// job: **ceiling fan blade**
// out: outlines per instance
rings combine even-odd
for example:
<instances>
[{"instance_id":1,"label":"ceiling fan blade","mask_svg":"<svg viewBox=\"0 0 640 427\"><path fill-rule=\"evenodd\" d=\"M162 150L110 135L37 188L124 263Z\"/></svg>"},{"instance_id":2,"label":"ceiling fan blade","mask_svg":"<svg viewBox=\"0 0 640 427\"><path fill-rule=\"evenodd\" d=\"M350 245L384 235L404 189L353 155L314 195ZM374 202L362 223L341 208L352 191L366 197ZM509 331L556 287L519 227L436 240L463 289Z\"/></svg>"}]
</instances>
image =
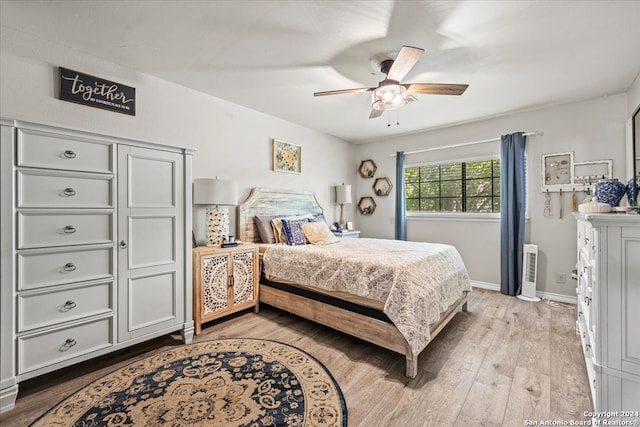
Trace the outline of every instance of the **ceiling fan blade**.
<instances>
[{"instance_id":1,"label":"ceiling fan blade","mask_svg":"<svg viewBox=\"0 0 640 427\"><path fill-rule=\"evenodd\" d=\"M407 93L424 94L449 95L461 95L464 93L468 86L467 84L451 84L429 83L415 83L411 84L403 84L407 89Z\"/></svg>"},{"instance_id":2,"label":"ceiling fan blade","mask_svg":"<svg viewBox=\"0 0 640 427\"><path fill-rule=\"evenodd\" d=\"M399 81L403 79L406 75L414 66L424 52L424 49L407 46L402 46L387 75L387 78L392 80Z\"/></svg>"},{"instance_id":3,"label":"ceiling fan blade","mask_svg":"<svg viewBox=\"0 0 640 427\"><path fill-rule=\"evenodd\" d=\"M318 96L335 95L342 94L357 93L369 91L376 89L374 88L356 88L354 89L346 89L338 90L326 91L316 92L315 91L314 96Z\"/></svg>"},{"instance_id":4,"label":"ceiling fan blade","mask_svg":"<svg viewBox=\"0 0 640 427\"><path fill-rule=\"evenodd\" d=\"M379 117L383 114L384 110L382 110L372 109L370 114L369 119L371 119Z\"/></svg>"}]
</instances>

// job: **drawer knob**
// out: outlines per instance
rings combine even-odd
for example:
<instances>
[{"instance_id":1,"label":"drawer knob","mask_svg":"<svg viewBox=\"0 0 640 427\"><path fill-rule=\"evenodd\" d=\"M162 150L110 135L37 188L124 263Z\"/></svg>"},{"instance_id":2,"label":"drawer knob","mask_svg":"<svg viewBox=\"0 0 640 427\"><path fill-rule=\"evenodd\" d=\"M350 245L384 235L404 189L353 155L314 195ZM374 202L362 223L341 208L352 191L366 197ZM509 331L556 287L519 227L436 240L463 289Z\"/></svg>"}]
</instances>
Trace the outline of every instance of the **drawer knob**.
<instances>
[{"instance_id":1,"label":"drawer knob","mask_svg":"<svg viewBox=\"0 0 640 427\"><path fill-rule=\"evenodd\" d=\"M119 245L119 246L121 249L125 249L127 248L127 244L126 241L122 240Z\"/></svg>"},{"instance_id":2,"label":"drawer knob","mask_svg":"<svg viewBox=\"0 0 640 427\"><path fill-rule=\"evenodd\" d=\"M65 310L69 310L74 309L77 305L73 300L70 300L66 301L63 307Z\"/></svg>"},{"instance_id":3,"label":"drawer knob","mask_svg":"<svg viewBox=\"0 0 640 427\"><path fill-rule=\"evenodd\" d=\"M66 196L75 196L76 194L76 190L70 187L64 190L63 193Z\"/></svg>"},{"instance_id":4,"label":"drawer knob","mask_svg":"<svg viewBox=\"0 0 640 427\"><path fill-rule=\"evenodd\" d=\"M72 338L67 338L60 349L62 351L66 351L68 350L77 344L76 340Z\"/></svg>"},{"instance_id":5,"label":"drawer knob","mask_svg":"<svg viewBox=\"0 0 640 427\"><path fill-rule=\"evenodd\" d=\"M70 263L65 264L63 268L64 271L69 272L75 271L77 267L76 268L75 264L70 262Z\"/></svg>"},{"instance_id":6,"label":"drawer knob","mask_svg":"<svg viewBox=\"0 0 640 427\"><path fill-rule=\"evenodd\" d=\"M76 232L76 228L75 227L71 225L68 225L64 227L64 233L67 234L72 234Z\"/></svg>"},{"instance_id":7,"label":"drawer knob","mask_svg":"<svg viewBox=\"0 0 640 427\"><path fill-rule=\"evenodd\" d=\"M67 151L64 151L63 155L65 158L72 159L76 158L76 154L74 151L70 150L65 150Z\"/></svg>"}]
</instances>

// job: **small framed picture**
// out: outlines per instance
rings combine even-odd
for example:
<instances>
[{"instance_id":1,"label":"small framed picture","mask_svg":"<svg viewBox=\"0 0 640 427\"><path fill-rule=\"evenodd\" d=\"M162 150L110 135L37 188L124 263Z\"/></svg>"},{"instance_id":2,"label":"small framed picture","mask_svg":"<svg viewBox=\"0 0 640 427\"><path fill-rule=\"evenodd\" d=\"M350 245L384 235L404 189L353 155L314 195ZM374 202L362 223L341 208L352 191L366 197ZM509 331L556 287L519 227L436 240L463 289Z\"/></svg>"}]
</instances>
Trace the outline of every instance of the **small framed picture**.
<instances>
[{"instance_id":1,"label":"small framed picture","mask_svg":"<svg viewBox=\"0 0 640 427\"><path fill-rule=\"evenodd\" d=\"M353 231L354 229L353 222L349 221L347 222L346 223L346 227L348 231Z\"/></svg>"},{"instance_id":2,"label":"small framed picture","mask_svg":"<svg viewBox=\"0 0 640 427\"><path fill-rule=\"evenodd\" d=\"M542 156L543 189L547 189L552 190L560 188L563 185L570 185L574 183L574 167L573 152L566 152L562 153L546 154Z\"/></svg>"},{"instance_id":3,"label":"small framed picture","mask_svg":"<svg viewBox=\"0 0 640 427\"><path fill-rule=\"evenodd\" d=\"M272 138L272 167L273 171L282 172L301 174L301 165L302 147L299 145L293 144Z\"/></svg>"}]
</instances>

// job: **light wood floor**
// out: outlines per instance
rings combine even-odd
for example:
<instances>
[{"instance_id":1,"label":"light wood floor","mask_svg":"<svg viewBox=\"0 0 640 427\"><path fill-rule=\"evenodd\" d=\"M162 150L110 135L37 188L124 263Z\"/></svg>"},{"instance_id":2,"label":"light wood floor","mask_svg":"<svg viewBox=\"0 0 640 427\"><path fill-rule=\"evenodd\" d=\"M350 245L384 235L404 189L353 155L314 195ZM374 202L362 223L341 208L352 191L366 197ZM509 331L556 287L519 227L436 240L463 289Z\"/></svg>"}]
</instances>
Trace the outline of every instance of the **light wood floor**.
<instances>
[{"instance_id":1,"label":"light wood floor","mask_svg":"<svg viewBox=\"0 0 640 427\"><path fill-rule=\"evenodd\" d=\"M404 357L397 354L269 307L263 307L258 315L250 311L226 320L206 324L196 341L235 337L253 337L280 341L304 349L325 364L341 387L348 406L349 426L399 426L406 427L429 426L524 426L526 420L584 420L583 413L592 409L587 378L579 340L575 332L575 310L552 306L544 302L530 303L492 291L476 289L470 294L469 313L460 312L420 356L418 377L411 380L404 376ZM14 410L0 415L0 426L26 426L54 404L88 383L130 362L169 347L182 344L177 335L162 338L20 384L20 393Z\"/></svg>"}]
</instances>

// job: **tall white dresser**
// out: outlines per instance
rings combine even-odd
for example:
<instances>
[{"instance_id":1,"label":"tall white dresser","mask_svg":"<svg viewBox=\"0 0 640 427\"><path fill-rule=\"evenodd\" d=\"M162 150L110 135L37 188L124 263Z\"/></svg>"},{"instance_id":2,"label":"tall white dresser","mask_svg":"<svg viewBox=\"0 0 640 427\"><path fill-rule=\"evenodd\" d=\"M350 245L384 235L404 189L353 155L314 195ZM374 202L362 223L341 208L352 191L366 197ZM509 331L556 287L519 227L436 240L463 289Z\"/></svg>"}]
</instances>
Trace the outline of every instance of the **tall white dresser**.
<instances>
[{"instance_id":1,"label":"tall white dresser","mask_svg":"<svg viewBox=\"0 0 640 427\"><path fill-rule=\"evenodd\" d=\"M184 343L190 342L194 332L192 314L191 245L191 177L192 150L28 123L2 119L0 147L0 224L2 235L0 242L0 411L10 410L14 405L21 381L181 329Z\"/></svg>"},{"instance_id":2,"label":"tall white dresser","mask_svg":"<svg viewBox=\"0 0 640 427\"><path fill-rule=\"evenodd\" d=\"M640 216L621 214L575 214L577 221L577 259L578 287L577 326L582 342L595 412L613 412L601 419L609 421L616 419L625 421L640 420L640 332Z\"/></svg>"}]
</instances>

